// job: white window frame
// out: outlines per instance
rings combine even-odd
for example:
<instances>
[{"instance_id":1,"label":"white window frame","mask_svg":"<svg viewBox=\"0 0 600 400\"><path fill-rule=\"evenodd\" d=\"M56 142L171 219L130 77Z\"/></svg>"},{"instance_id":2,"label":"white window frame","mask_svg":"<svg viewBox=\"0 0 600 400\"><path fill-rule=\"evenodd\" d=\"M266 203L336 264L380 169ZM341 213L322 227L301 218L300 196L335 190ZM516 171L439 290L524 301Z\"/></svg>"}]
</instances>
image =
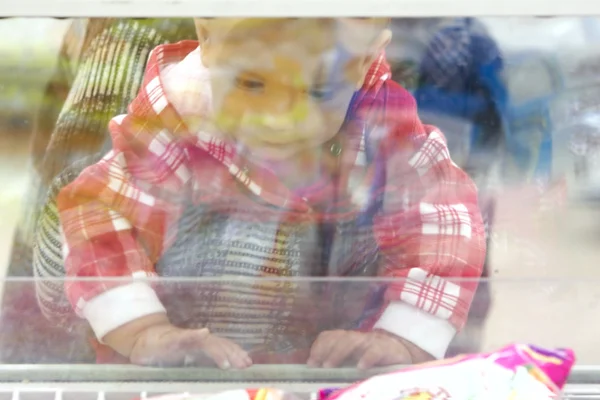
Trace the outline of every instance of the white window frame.
<instances>
[{"instance_id":1,"label":"white window frame","mask_svg":"<svg viewBox=\"0 0 600 400\"><path fill-rule=\"evenodd\" d=\"M361 16L404 16L408 17L441 16L561 16L600 15L600 0L570 0L566 1L552 0L0 0L0 15L9 17L161 17L194 16L235 16L292 17L325 16L338 17Z\"/></svg>"}]
</instances>

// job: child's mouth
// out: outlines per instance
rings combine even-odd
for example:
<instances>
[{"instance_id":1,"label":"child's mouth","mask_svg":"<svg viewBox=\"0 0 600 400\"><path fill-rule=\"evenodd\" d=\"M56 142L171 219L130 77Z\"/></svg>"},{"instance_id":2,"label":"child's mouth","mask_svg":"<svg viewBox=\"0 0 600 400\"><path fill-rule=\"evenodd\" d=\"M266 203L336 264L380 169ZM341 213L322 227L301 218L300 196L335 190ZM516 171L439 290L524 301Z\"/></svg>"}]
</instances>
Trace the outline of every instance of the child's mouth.
<instances>
[{"instance_id":1,"label":"child's mouth","mask_svg":"<svg viewBox=\"0 0 600 400\"><path fill-rule=\"evenodd\" d=\"M262 146L273 149L280 149L293 148L297 147L301 145L303 141L301 140L295 140L297 141L277 142L263 141L257 144L260 146Z\"/></svg>"}]
</instances>

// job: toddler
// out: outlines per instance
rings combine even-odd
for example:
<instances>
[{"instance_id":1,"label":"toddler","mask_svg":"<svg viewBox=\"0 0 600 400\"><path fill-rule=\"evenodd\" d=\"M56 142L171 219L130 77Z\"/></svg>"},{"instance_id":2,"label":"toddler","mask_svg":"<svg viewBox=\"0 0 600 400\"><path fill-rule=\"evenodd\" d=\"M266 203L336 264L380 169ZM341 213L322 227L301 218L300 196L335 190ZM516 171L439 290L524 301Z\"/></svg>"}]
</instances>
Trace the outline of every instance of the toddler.
<instances>
[{"instance_id":1,"label":"toddler","mask_svg":"<svg viewBox=\"0 0 600 400\"><path fill-rule=\"evenodd\" d=\"M413 363L443 357L450 341L465 322L477 281L481 271L485 253L484 231L477 205L477 191L471 180L450 159L443 135L436 128L423 125L418 118L414 99L391 79L384 51L391 37L387 19L369 18L331 19L214 19L195 19L198 40L160 46L151 52L142 88L125 115L116 116L109 125L114 149L62 190L57 200L64 237L65 268L70 278L64 288L77 313L88 321L102 349L108 349L133 363L147 365L183 365L215 363L222 368L244 368L262 362L306 363L317 368L352 364L364 369L378 365ZM368 277L397 278L368 291L366 284L310 285L301 279L277 280L282 277ZM221 278L196 285L183 282L154 286L148 278Z\"/></svg>"}]
</instances>

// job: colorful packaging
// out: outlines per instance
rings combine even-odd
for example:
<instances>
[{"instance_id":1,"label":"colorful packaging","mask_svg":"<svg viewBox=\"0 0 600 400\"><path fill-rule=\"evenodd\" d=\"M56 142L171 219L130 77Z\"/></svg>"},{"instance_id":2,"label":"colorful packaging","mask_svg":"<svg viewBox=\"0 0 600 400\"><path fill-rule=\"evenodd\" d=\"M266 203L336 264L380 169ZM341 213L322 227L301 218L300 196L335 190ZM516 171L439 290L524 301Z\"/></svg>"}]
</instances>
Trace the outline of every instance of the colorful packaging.
<instances>
[{"instance_id":1,"label":"colorful packaging","mask_svg":"<svg viewBox=\"0 0 600 400\"><path fill-rule=\"evenodd\" d=\"M324 388L315 393L311 400L538 400L557 399L567 379L575 360L573 352L567 349L547 350L532 346L522 345L511 345L497 352L485 354L461 356L451 359L428 363L373 377L345 388ZM151 400L300 400L295 394L282 390L267 388L258 389L233 390L215 394L181 394L156 397Z\"/></svg>"},{"instance_id":2,"label":"colorful packaging","mask_svg":"<svg viewBox=\"0 0 600 400\"><path fill-rule=\"evenodd\" d=\"M556 399L565 383L575 359L572 350L557 349L552 351L525 345L512 345L494 353L478 355L461 356L452 359L428 363L391 373L377 376L343 389L331 391L324 389L319 392L316 400L535 400Z\"/></svg>"}]
</instances>

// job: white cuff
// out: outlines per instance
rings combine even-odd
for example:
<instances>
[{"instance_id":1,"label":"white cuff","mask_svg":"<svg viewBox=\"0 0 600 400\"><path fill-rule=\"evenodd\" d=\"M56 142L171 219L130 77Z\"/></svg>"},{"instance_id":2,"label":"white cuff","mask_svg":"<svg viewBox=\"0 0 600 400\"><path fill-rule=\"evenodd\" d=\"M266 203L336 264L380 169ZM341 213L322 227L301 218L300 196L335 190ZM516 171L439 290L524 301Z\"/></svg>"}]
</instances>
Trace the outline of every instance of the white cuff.
<instances>
[{"instance_id":1,"label":"white cuff","mask_svg":"<svg viewBox=\"0 0 600 400\"><path fill-rule=\"evenodd\" d=\"M450 322L430 314L404 302L397 301L390 303L374 326L374 328L384 330L394 334L412 343L437 359L443 359L450 343L456 334L456 330Z\"/></svg>"},{"instance_id":2,"label":"white cuff","mask_svg":"<svg viewBox=\"0 0 600 400\"><path fill-rule=\"evenodd\" d=\"M149 315L166 311L155 292L149 285L140 282L136 282L111 289L87 301L82 311L83 316L87 319L98 340L102 341L102 339L106 334L119 327L133 320Z\"/></svg>"}]
</instances>

